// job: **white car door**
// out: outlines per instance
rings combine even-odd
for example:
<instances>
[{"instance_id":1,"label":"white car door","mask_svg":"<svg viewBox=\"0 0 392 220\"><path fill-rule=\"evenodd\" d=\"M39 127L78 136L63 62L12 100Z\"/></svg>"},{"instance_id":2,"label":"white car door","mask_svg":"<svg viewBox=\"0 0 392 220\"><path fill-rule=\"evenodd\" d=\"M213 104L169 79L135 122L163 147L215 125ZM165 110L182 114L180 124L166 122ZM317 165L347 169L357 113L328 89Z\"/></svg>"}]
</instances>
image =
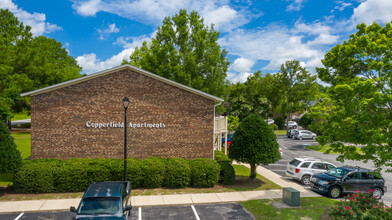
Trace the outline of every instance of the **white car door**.
<instances>
[{"instance_id":1,"label":"white car door","mask_svg":"<svg viewBox=\"0 0 392 220\"><path fill-rule=\"evenodd\" d=\"M316 174L325 172L326 170L324 163L320 162L314 162L311 168L311 170L312 174Z\"/></svg>"}]
</instances>

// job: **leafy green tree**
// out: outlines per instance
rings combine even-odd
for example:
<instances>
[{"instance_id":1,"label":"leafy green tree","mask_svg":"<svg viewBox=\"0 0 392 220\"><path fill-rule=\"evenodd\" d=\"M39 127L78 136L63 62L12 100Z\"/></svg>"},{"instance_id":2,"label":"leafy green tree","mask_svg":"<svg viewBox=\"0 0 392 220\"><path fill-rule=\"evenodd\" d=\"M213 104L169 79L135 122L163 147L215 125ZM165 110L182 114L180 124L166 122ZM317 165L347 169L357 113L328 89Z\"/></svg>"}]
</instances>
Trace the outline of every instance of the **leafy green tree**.
<instances>
[{"instance_id":1,"label":"leafy green tree","mask_svg":"<svg viewBox=\"0 0 392 220\"><path fill-rule=\"evenodd\" d=\"M181 11L173 17L165 17L163 21L162 26L158 27L156 36L152 38L151 43L144 42L140 48L136 47L134 52L131 54L129 63L134 66L138 67L164 77L205 92L219 96L224 94L227 86L226 76L228 71L229 61L226 56L228 52L220 47L217 41L220 33L215 30L213 25L210 27L204 25L203 20L197 12L193 10L189 15L185 9Z\"/></svg>"},{"instance_id":2,"label":"leafy green tree","mask_svg":"<svg viewBox=\"0 0 392 220\"><path fill-rule=\"evenodd\" d=\"M41 36L33 38L29 26L24 25L8 10L0 9L0 103L0 116L4 121L10 119L13 113L20 112L24 109L29 107L29 99L20 97L20 93L44 87L62 82L68 80L80 77L80 69L73 57L69 56L67 52L60 43L52 39Z\"/></svg>"},{"instance_id":3,"label":"leafy green tree","mask_svg":"<svg viewBox=\"0 0 392 220\"><path fill-rule=\"evenodd\" d=\"M282 87L284 90L284 94L286 98L286 105L287 121L286 127L288 127L288 122L290 117L290 113L296 111L305 109L305 107L309 105L309 102L314 100L318 91L319 91L318 86L316 82L317 77L316 75L312 76L305 68L301 66L299 61L294 60L292 61L287 61L283 64L281 66L280 72L277 73L277 77L279 77Z\"/></svg>"},{"instance_id":4,"label":"leafy green tree","mask_svg":"<svg viewBox=\"0 0 392 220\"><path fill-rule=\"evenodd\" d=\"M322 61L325 67L316 69L320 79L332 85L328 90L329 97L312 109L312 115L317 120L316 127L323 132L318 141L322 144L330 144L331 149L341 154L338 158L339 162L345 159L365 161L363 162L373 161L376 167L380 169L383 165L391 172L392 160L392 110L392 27L390 22L383 27L376 23L371 25L359 24L357 33L350 36L348 40L335 46L327 53ZM361 152L355 151L355 145L362 145Z\"/></svg>"},{"instance_id":5,"label":"leafy green tree","mask_svg":"<svg viewBox=\"0 0 392 220\"><path fill-rule=\"evenodd\" d=\"M1 157L0 164L0 173L4 173L13 172L15 171L21 166L22 162L22 158L20 153L17 149L17 147L7 127L2 120L1 122L0 120L0 159Z\"/></svg>"},{"instance_id":6,"label":"leafy green tree","mask_svg":"<svg viewBox=\"0 0 392 220\"><path fill-rule=\"evenodd\" d=\"M307 113L303 115L299 121L298 125L306 129L309 129L309 125L313 122L313 118L311 117L309 113Z\"/></svg>"},{"instance_id":7,"label":"leafy green tree","mask_svg":"<svg viewBox=\"0 0 392 220\"><path fill-rule=\"evenodd\" d=\"M242 162L250 164L251 170L250 178L253 182L256 176L256 166L259 164L267 165L274 162L278 161L281 157L279 151L279 146L277 142L276 136L273 131L264 120L260 115L252 114L242 120L233 137L230 147L229 158Z\"/></svg>"},{"instance_id":8,"label":"leafy green tree","mask_svg":"<svg viewBox=\"0 0 392 220\"><path fill-rule=\"evenodd\" d=\"M236 116L230 115L228 118L228 130L231 131L232 131L236 130L240 123L239 120L240 119Z\"/></svg>"}]
</instances>

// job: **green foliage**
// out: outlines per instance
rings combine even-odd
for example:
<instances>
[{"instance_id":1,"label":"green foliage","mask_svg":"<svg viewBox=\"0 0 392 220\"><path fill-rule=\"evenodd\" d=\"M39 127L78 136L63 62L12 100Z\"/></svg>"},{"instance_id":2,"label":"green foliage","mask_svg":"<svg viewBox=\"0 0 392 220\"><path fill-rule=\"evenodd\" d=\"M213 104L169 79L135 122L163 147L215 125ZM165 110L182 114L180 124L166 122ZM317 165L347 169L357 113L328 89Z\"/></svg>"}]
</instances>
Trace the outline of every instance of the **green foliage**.
<instances>
[{"instance_id":1,"label":"green foliage","mask_svg":"<svg viewBox=\"0 0 392 220\"><path fill-rule=\"evenodd\" d=\"M220 168L219 181L223 183L224 184L234 184L235 178L235 171L231 163L233 162L222 152L217 150L214 152L215 158L214 158L219 164Z\"/></svg>"},{"instance_id":2,"label":"green foliage","mask_svg":"<svg viewBox=\"0 0 392 220\"><path fill-rule=\"evenodd\" d=\"M212 187L218 183L219 177L220 167L217 161L212 160L203 158L199 158L189 161L189 162L191 166L191 185L194 187Z\"/></svg>"},{"instance_id":3,"label":"green foliage","mask_svg":"<svg viewBox=\"0 0 392 220\"><path fill-rule=\"evenodd\" d=\"M7 127L2 120L0 122L0 173L4 173L13 172L18 169L21 166L22 162L22 158L20 153L18 150L13 138L10 133Z\"/></svg>"},{"instance_id":4,"label":"green foliage","mask_svg":"<svg viewBox=\"0 0 392 220\"><path fill-rule=\"evenodd\" d=\"M209 27L204 25L203 20L197 12L193 11L188 14L186 10L180 10L180 12L172 17L165 17L161 26L159 26L155 37L151 38L151 43L144 42L140 48L136 47L133 53L131 54L129 63L132 65L199 90L218 96L224 94L227 86L225 79L228 71L229 61L226 56L228 52L220 47L218 43L219 32L215 31L214 26Z\"/></svg>"},{"instance_id":5,"label":"green foliage","mask_svg":"<svg viewBox=\"0 0 392 220\"><path fill-rule=\"evenodd\" d=\"M240 121L250 114L254 113L257 114L263 115L266 117L272 113L281 102L282 98L282 94L281 87L279 83L279 79L275 75L267 74L263 77L260 71L259 71L248 77L246 83L238 83L234 84L229 87L227 102L225 104L228 108L229 114L239 117Z\"/></svg>"},{"instance_id":6,"label":"green foliage","mask_svg":"<svg viewBox=\"0 0 392 220\"><path fill-rule=\"evenodd\" d=\"M331 211L329 216L333 219L364 219L369 220L392 219L392 208L387 206L382 202L378 201L372 194L372 191L368 191L367 193L356 192L351 195L349 195L339 202L333 207L331 207Z\"/></svg>"},{"instance_id":7,"label":"green foliage","mask_svg":"<svg viewBox=\"0 0 392 220\"><path fill-rule=\"evenodd\" d=\"M231 131L235 131L239 125L240 124L239 119L237 116L230 115L228 118L228 130Z\"/></svg>"},{"instance_id":8,"label":"green foliage","mask_svg":"<svg viewBox=\"0 0 392 220\"><path fill-rule=\"evenodd\" d=\"M12 113L21 112L25 108L29 108L29 99L20 97L20 92L25 92L80 77L80 68L74 58L68 55L66 49L62 47L61 43L49 38L42 36L32 38L31 27L23 25L9 10L0 9L0 73L0 116L2 120L8 120L12 117Z\"/></svg>"},{"instance_id":9,"label":"green foliage","mask_svg":"<svg viewBox=\"0 0 392 220\"><path fill-rule=\"evenodd\" d=\"M309 129L310 124L313 122L313 118L310 116L311 115L307 113L303 115L299 121L298 125L306 129Z\"/></svg>"},{"instance_id":10,"label":"green foliage","mask_svg":"<svg viewBox=\"0 0 392 220\"><path fill-rule=\"evenodd\" d=\"M276 124L272 124L268 126L273 130L278 130L279 128Z\"/></svg>"},{"instance_id":11,"label":"green foliage","mask_svg":"<svg viewBox=\"0 0 392 220\"><path fill-rule=\"evenodd\" d=\"M285 127L285 118L282 116L280 116L274 119L274 123L277 125L280 130L284 129Z\"/></svg>"},{"instance_id":12,"label":"green foliage","mask_svg":"<svg viewBox=\"0 0 392 220\"><path fill-rule=\"evenodd\" d=\"M229 158L242 162L251 164L251 175L250 177L252 181L256 176L256 165L259 164L267 165L275 162L281 158L279 151L279 146L277 142L276 136L273 131L268 125L259 115L253 114L243 120L238 128L235 133L230 146Z\"/></svg>"},{"instance_id":13,"label":"green foliage","mask_svg":"<svg viewBox=\"0 0 392 220\"><path fill-rule=\"evenodd\" d=\"M48 159L26 160L23 164L19 171L15 173L13 185L17 192L26 193L74 192L79 192L84 191L91 183L99 181L119 181L123 179L123 160L115 159L104 159L100 158L96 159L80 158L63 160L55 159ZM219 166L216 161L209 159L197 159L190 161L184 159L174 158L166 159L153 157L142 160L131 158L127 160L127 178L131 182L132 188L155 188L165 186L172 188L178 188L187 187L191 185L198 187L209 187L213 186L217 183L219 175Z\"/></svg>"},{"instance_id":14,"label":"green foliage","mask_svg":"<svg viewBox=\"0 0 392 220\"><path fill-rule=\"evenodd\" d=\"M327 53L322 61L324 68L317 68L319 78L332 86L327 91L329 96L312 108L311 116L315 118L314 128L322 132L318 139L319 143L323 145L329 144L332 150L341 154L337 159L342 162L346 159L354 160L369 161L374 162L375 166L380 169L383 165L391 172L392 146L392 138L391 134L392 128L392 83L391 65L392 61L392 26L390 22L383 27L375 23L371 25L361 24L357 26L357 33L350 35L349 39L335 46ZM362 145L363 154L356 152L354 145ZM352 143L352 145L345 145L341 143Z\"/></svg>"},{"instance_id":15,"label":"green foliage","mask_svg":"<svg viewBox=\"0 0 392 220\"><path fill-rule=\"evenodd\" d=\"M186 187L190 185L191 169L189 164L187 160L180 158L170 158L165 160L166 171L165 175L164 186L171 188L182 188Z\"/></svg>"},{"instance_id":16,"label":"green foliage","mask_svg":"<svg viewBox=\"0 0 392 220\"><path fill-rule=\"evenodd\" d=\"M312 76L305 68L301 66L299 61L294 60L292 61L287 61L283 64L281 66L280 72L277 73L277 76L280 80L280 84L284 89L284 93L286 100L286 105L287 121L289 121L289 117L290 113L298 111L302 111L309 106L310 101L314 101L316 98L319 91L318 85L316 82L318 76Z\"/></svg>"}]
</instances>

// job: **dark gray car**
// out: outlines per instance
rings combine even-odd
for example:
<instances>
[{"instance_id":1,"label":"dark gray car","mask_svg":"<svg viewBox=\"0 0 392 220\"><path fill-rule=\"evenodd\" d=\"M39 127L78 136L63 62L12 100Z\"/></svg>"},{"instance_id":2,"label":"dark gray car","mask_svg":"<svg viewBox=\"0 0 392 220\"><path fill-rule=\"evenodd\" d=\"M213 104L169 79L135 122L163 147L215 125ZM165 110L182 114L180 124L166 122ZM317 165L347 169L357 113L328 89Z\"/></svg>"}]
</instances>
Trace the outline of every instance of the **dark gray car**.
<instances>
[{"instance_id":1,"label":"dark gray car","mask_svg":"<svg viewBox=\"0 0 392 220\"><path fill-rule=\"evenodd\" d=\"M310 179L310 183L311 189L320 193L326 194L333 198L339 198L342 194L353 193L357 191L363 192L367 192L369 190L373 190L373 196L379 199L387 192L387 188L385 184L385 180L381 176L380 174L376 174L370 170L357 167L350 167L347 166L343 167L339 167L321 174L313 175Z\"/></svg>"}]
</instances>

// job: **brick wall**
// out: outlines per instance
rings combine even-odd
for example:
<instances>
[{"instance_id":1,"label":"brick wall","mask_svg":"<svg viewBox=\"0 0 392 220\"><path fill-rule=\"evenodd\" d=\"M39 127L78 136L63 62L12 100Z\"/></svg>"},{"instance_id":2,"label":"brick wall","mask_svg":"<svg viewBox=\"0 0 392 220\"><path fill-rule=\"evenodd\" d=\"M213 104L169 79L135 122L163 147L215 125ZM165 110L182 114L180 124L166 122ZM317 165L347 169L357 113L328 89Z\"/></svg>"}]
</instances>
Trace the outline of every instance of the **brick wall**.
<instances>
[{"instance_id":1,"label":"brick wall","mask_svg":"<svg viewBox=\"0 0 392 220\"><path fill-rule=\"evenodd\" d=\"M126 95L130 100L128 111L128 123L160 123L165 124L165 128L128 128L127 143L128 157L143 158L152 156L194 158L199 157L212 158L213 130L213 121L214 101L130 70L123 70L34 96L31 101L32 125L31 155L33 159L40 158L59 158L64 159L68 158L83 157L123 158L124 148L124 128L93 128L85 126L87 122L96 123L124 122L124 110L122 100Z\"/></svg>"}]
</instances>

